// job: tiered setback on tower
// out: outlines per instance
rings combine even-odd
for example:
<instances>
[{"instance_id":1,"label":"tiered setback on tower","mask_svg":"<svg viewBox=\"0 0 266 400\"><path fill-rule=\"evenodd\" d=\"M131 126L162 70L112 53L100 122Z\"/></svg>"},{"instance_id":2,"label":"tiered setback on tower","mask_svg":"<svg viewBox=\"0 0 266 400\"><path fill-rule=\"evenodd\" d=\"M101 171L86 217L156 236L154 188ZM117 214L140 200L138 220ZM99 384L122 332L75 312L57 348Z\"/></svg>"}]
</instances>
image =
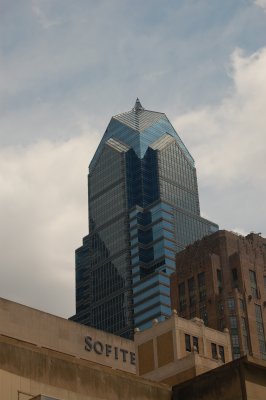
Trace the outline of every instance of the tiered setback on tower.
<instances>
[{"instance_id":1,"label":"tiered setback on tower","mask_svg":"<svg viewBox=\"0 0 266 400\"><path fill-rule=\"evenodd\" d=\"M171 314L170 299L170 275L175 269L175 253L181 250L187 245L217 230L217 225L200 217L198 192L196 172L193 159L164 113L145 110L137 99L135 106L131 111L115 116L111 120L89 167L89 235L84 238L82 247L76 250L76 314L72 319L85 324L126 337L133 337L134 326L143 329L150 326L152 319L162 320Z\"/></svg>"}]
</instances>

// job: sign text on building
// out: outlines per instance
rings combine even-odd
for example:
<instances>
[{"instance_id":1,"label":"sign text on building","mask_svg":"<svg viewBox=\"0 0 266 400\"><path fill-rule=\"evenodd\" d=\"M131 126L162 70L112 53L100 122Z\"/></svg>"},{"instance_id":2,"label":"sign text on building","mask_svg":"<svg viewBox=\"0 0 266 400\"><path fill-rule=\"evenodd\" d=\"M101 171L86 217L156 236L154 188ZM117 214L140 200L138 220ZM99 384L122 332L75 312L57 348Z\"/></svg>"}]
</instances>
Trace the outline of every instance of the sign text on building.
<instances>
[{"instance_id":1,"label":"sign text on building","mask_svg":"<svg viewBox=\"0 0 266 400\"><path fill-rule=\"evenodd\" d=\"M113 356L115 360L119 360L121 357L123 362L128 362L128 361L133 365L135 365L135 353L109 344L103 343L100 341L94 341L91 336L86 336L85 339L85 350L90 352L93 351L97 354L100 355L105 355L106 357Z\"/></svg>"}]
</instances>

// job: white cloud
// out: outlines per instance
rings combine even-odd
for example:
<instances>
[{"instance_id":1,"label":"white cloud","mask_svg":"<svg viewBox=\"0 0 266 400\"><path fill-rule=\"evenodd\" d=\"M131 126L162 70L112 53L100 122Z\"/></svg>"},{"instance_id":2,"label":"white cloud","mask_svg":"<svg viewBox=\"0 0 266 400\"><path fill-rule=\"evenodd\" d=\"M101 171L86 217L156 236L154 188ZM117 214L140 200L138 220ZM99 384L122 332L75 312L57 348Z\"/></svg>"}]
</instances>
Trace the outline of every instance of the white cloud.
<instances>
[{"instance_id":1,"label":"white cloud","mask_svg":"<svg viewBox=\"0 0 266 400\"><path fill-rule=\"evenodd\" d=\"M266 143L265 139L266 131L266 120L265 116L266 104L266 47L247 57L241 50L237 49L232 56L230 71L233 82L230 94L218 105L206 107L176 118L175 124L186 139L185 141L196 160L202 188L199 195L204 198L204 208L210 216L224 222L225 227L230 229L237 225L241 231L260 230L265 229L265 223L264 200L266 196L265 178L266 162Z\"/></svg>"},{"instance_id":2,"label":"white cloud","mask_svg":"<svg viewBox=\"0 0 266 400\"><path fill-rule=\"evenodd\" d=\"M32 0L32 8L33 14L37 17L41 24L45 29L47 29L51 27L56 25L60 25L62 21L61 20L60 18L48 18L48 17L44 9L45 5L47 5L47 2L45 2L42 0Z\"/></svg>"},{"instance_id":3,"label":"white cloud","mask_svg":"<svg viewBox=\"0 0 266 400\"><path fill-rule=\"evenodd\" d=\"M88 233L87 220L87 169L88 161L95 151L97 138L88 133L64 142L54 143L50 141L43 141L24 148L5 148L0 151L0 214L1 226L5 228L0 230L1 270L0 290L1 296L68 317L74 310L74 285L75 279L74 250L82 244L82 237Z\"/></svg>"},{"instance_id":4,"label":"white cloud","mask_svg":"<svg viewBox=\"0 0 266 400\"><path fill-rule=\"evenodd\" d=\"M255 4L260 7L263 8L266 12L266 0L255 0Z\"/></svg>"}]
</instances>

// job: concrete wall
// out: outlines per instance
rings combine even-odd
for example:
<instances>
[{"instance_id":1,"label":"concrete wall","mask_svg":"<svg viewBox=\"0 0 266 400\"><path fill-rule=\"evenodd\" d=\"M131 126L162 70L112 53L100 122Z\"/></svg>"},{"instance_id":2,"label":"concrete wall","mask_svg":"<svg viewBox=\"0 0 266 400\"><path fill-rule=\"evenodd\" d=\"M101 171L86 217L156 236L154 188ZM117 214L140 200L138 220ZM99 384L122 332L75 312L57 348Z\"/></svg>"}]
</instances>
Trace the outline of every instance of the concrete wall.
<instances>
[{"instance_id":1,"label":"concrete wall","mask_svg":"<svg viewBox=\"0 0 266 400\"><path fill-rule=\"evenodd\" d=\"M265 400L266 396L266 363L250 357L243 357L243 358L233 361L214 370L208 372L193 379L173 387L173 400L193 400L197 399L204 400Z\"/></svg>"},{"instance_id":2,"label":"concrete wall","mask_svg":"<svg viewBox=\"0 0 266 400\"><path fill-rule=\"evenodd\" d=\"M132 400L170 400L171 396L171 391L163 385L147 381L132 374L116 370L69 355L58 352L12 338L8 337L0 336L0 398L4 400L28 400L35 396L42 394L54 398L62 400L119 400L123 399Z\"/></svg>"},{"instance_id":3,"label":"concrete wall","mask_svg":"<svg viewBox=\"0 0 266 400\"><path fill-rule=\"evenodd\" d=\"M192 320L188 320L178 317L174 311L172 317L160 323L154 323L153 327L142 332L136 332L135 336L135 340L137 363L137 374L148 379L173 385L196 376L209 370L218 367L222 364L221 360L212 358L211 344L213 343L224 347L225 361L228 362L232 360L231 351L230 337L228 332L220 332L204 326L203 321L198 319ZM191 352L186 351L185 338L185 334L189 335L191 340ZM192 340L193 336L198 338L199 348L199 352L194 352Z\"/></svg>"},{"instance_id":4,"label":"concrete wall","mask_svg":"<svg viewBox=\"0 0 266 400\"><path fill-rule=\"evenodd\" d=\"M37 346L50 349L101 364L113 368L136 374L136 368L134 364L134 355L135 349L132 341L89 327L28 307L0 298L0 335L4 335L37 345ZM101 342L96 345L96 352L92 344L91 351L86 351L85 346L90 350L90 345L86 345L85 338L89 336L93 339L89 343Z\"/></svg>"}]
</instances>

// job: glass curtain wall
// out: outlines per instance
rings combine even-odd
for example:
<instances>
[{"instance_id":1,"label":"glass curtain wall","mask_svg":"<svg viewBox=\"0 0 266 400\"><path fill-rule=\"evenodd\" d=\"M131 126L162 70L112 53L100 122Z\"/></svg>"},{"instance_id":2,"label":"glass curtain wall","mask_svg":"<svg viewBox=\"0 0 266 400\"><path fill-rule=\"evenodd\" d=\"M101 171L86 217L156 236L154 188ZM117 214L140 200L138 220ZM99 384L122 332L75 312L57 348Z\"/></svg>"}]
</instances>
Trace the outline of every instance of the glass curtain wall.
<instances>
[{"instance_id":1,"label":"glass curtain wall","mask_svg":"<svg viewBox=\"0 0 266 400\"><path fill-rule=\"evenodd\" d=\"M200 217L200 211L196 172L193 159L177 133L172 126L165 114L144 109L137 98L134 108L130 111L113 117L110 122L89 167L89 235L84 238L82 247L76 251L76 315L71 319L132 339L135 326L144 329L151 325L153 318L161 320L170 316L170 274L175 270L175 253L196 240L217 230L219 226Z\"/></svg>"}]
</instances>

